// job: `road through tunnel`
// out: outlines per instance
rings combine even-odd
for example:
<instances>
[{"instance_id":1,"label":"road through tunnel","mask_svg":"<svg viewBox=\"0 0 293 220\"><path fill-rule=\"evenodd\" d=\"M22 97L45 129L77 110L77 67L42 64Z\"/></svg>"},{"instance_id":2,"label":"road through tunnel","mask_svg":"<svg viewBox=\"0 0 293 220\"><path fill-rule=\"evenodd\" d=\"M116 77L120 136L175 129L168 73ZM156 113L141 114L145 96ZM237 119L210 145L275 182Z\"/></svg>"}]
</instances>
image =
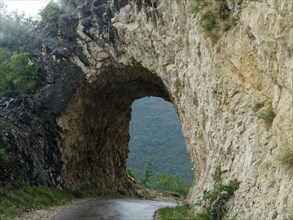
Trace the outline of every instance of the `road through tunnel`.
<instances>
[{"instance_id":1,"label":"road through tunnel","mask_svg":"<svg viewBox=\"0 0 293 220\"><path fill-rule=\"evenodd\" d=\"M214 187L213 174L216 166L220 164L223 183L235 178L242 183L230 202L227 218L258 219L270 219L278 213L278 219L288 219L292 209L293 199L292 171L286 167L292 164L290 160L280 161L279 156L286 155L292 144L292 93L292 57L290 53L292 48L292 28L283 28L284 24L292 24L292 4L274 4L270 1L252 1L239 5L231 4L231 19L240 20L224 32L210 39L201 27L200 16L191 15L192 1L143 0L97 0L89 1L63 0L69 5L57 11L53 22L40 22L38 27L23 35L23 45L18 50L31 53L29 63L35 58L40 62L40 78L45 84L37 93L0 101L0 135L8 140L6 148L12 149L18 159L13 161L24 167L27 182L34 184L43 184L43 178L48 179L48 185L104 194L116 193L128 187L125 168L128 153L129 125L132 101L148 96L161 97L172 102L179 116L188 151L196 178L187 198L194 211L202 211L203 207L198 202L204 197L204 193ZM7 181L16 180L8 171ZM15 175L20 171L15 169Z\"/></svg>"},{"instance_id":2,"label":"road through tunnel","mask_svg":"<svg viewBox=\"0 0 293 220\"><path fill-rule=\"evenodd\" d=\"M127 180L125 172L126 162L128 152L129 132L129 122L131 118L131 104L137 99L148 96L155 96L163 98L170 101L169 94L161 79L141 66L140 65L124 68L109 68L96 75L96 79L85 83L77 90L61 114L58 119L58 124L62 128L60 148L63 164L62 173L66 187L85 191L89 190L104 194L109 194L124 190L127 184Z\"/></svg>"}]
</instances>

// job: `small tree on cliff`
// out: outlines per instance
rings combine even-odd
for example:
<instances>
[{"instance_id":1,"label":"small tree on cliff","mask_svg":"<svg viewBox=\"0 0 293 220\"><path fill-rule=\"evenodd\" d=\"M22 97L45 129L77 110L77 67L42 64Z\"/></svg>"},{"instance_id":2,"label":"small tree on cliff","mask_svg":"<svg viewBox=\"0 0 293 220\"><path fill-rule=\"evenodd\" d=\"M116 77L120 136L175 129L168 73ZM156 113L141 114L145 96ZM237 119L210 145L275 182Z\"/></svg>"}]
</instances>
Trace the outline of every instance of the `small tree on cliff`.
<instances>
[{"instance_id":1,"label":"small tree on cliff","mask_svg":"<svg viewBox=\"0 0 293 220\"><path fill-rule=\"evenodd\" d=\"M42 21L50 23L55 23L58 19L58 18L61 14L62 10L59 4L51 0L41 12L40 14L42 19Z\"/></svg>"},{"instance_id":2,"label":"small tree on cliff","mask_svg":"<svg viewBox=\"0 0 293 220\"><path fill-rule=\"evenodd\" d=\"M30 58L28 53L22 52L11 52L7 49L0 48L0 97L4 96L9 97L21 94L26 94L31 93L37 90L41 85L41 84L37 77L39 68L39 64L37 60Z\"/></svg>"},{"instance_id":3,"label":"small tree on cliff","mask_svg":"<svg viewBox=\"0 0 293 220\"><path fill-rule=\"evenodd\" d=\"M150 188L151 186L152 179L152 175L153 161L152 160L148 161L148 162L146 166L144 174L144 178L141 181L143 186L144 185L146 187Z\"/></svg>"}]
</instances>

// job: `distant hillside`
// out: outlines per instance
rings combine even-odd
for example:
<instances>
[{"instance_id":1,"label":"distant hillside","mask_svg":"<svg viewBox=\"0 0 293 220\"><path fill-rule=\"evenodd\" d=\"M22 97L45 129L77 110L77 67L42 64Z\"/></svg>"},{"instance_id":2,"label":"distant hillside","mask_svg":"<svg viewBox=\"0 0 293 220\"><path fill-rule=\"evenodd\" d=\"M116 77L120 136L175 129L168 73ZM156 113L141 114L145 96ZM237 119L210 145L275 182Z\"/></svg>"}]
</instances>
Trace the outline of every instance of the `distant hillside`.
<instances>
[{"instance_id":1,"label":"distant hillside","mask_svg":"<svg viewBox=\"0 0 293 220\"><path fill-rule=\"evenodd\" d=\"M185 140L182 134L180 121L172 104L160 98L148 97L135 101L132 106L132 119L130 125L130 131L129 158L127 162L128 166L134 169L136 176L140 178L143 176L144 170L146 165L149 160L153 160L153 176L158 173L179 174L187 181L191 183L193 179L193 173L191 169L191 163L186 150Z\"/></svg>"}]
</instances>

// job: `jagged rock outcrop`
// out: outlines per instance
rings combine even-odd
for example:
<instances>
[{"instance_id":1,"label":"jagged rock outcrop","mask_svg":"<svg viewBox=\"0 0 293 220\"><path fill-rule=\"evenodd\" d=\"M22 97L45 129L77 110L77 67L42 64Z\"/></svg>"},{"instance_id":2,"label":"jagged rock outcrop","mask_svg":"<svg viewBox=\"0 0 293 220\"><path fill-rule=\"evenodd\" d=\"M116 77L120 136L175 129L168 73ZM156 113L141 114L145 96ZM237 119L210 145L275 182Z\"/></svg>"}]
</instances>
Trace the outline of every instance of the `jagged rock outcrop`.
<instances>
[{"instance_id":1,"label":"jagged rock outcrop","mask_svg":"<svg viewBox=\"0 0 293 220\"><path fill-rule=\"evenodd\" d=\"M28 182L35 185L42 184L46 184L57 187L61 187L63 184L60 174L60 170L62 166L61 157L57 141L59 134L58 127L53 117L51 117L43 107L38 105L29 97L16 97L18 98L13 98L1 100L0 105L0 114L1 118L0 125L0 141L1 149L5 149L9 161L0 161L0 169L1 173L0 178L0 182L9 188L13 188Z\"/></svg>"},{"instance_id":2,"label":"jagged rock outcrop","mask_svg":"<svg viewBox=\"0 0 293 220\"><path fill-rule=\"evenodd\" d=\"M212 187L211 175L216 164L221 163L224 181L235 177L241 182L240 187L230 204L229 217L237 216L242 219L270 219L278 212L277 219L284 219L292 215L293 199L292 165L288 168L279 161L278 156L285 149L293 146L293 29L292 25L293 11L292 1L275 0L227 2L229 9L238 20L234 26L219 35L217 39L212 40L205 36L200 27L199 17L191 14L191 1L186 0L128 1L97 1L86 1L71 14L65 13L59 19L60 26L42 31L54 39L62 39L63 45L58 48L56 40L39 39L38 50L27 49L42 59L44 73L48 85L36 96L56 119L60 129L59 150L62 163L61 176L66 186L75 189L95 189L102 193L108 193L126 190L127 182L125 175L125 161L127 157L128 131L128 124L131 117L131 104L135 99L150 95L159 96L171 101L179 114L196 178L187 200L197 209L201 209L198 204L203 191ZM271 102L275 117L267 122L257 117L255 111ZM72 18L74 22L69 22L76 35L71 39L57 31L65 29L60 24ZM69 72L64 67L71 67Z\"/></svg>"}]
</instances>

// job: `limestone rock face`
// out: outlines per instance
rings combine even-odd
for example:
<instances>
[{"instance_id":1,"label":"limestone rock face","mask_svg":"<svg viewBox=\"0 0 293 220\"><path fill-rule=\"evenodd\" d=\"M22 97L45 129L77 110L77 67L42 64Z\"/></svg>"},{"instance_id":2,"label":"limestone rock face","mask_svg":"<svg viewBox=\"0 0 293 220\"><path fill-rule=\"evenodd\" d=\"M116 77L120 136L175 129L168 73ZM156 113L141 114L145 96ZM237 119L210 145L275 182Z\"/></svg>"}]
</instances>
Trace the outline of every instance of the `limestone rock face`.
<instances>
[{"instance_id":1,"label":"limestone rock face","mask_svg":"<svg viewBox=\"0 0 293 220\"><path fill-rule=\"evenodd\" d=\"M236 13L239 18L235 26L224 32L215 43L205 36L199 26L199 19L190 13L191 1L176 1L158 0L138 6L135 2L131 2L116 10L109 21L109 15L111 7L109 2L109 11L105 10L103 16L108 18L108 27L115 30L114 40L111 44L111 32L102 30L95 16L95 4L87 19L92 24L89 28L81 18L78 27L78 41L91 65L85 66L75 57L73 62L83 69L89 85L110 84L116 95L105 99L103 93L98 92L96 104L107 102L104 106L111 106L119 111L112 120L119 120L122 111L129 116L129 106L139 92L143 95L156 95L166 97L174 104L182 123L183 129L196 178L195 182L189 194L189 202L196 205L201 197L203 191L212 187L211 175L216 164L221 163L224 180L235 178L241 181L240 189L236 193L231 205L229 216L235 216L245 219L268 219L278 212L278 218L282 219L289 216L293 206L293 171L280 163L278 156L285 146L293 146L293 34L292 19L293 6L291 1L271 1L243 2ZM59 118L59 125L69 132L80 129L84 115L71 116L72 108L80 109L80 105L84 106L85 98L72 99ZM253 107L268 101L272 102L273 111L277 115L271 123L256 117ZM77 146L70 142L79 143L75 140L81 134L78 130L72 137L64 132L64 151L69 146ZM125 139L120 138L117 144L111 144L112 148L119 145L124 157L119 164L124 166L127 150ZM154 83L160 86L162 92L154 94L152 88L144 88L143 84ZM141 86L122 86L134 81L133 74L136 79L142 73ZM127 126L127 119L116 132L125 137L122 133ZM116 75L111 68L113 61L116 68L126 70ZM104 82L104 71L108 72L110 78ZM147 75L153 74L160 79L151 80ZM92 123L97 123L97 119L87 118ZM112 101L119 104L124 110L120 110ZM111 126L117 127L116 122L111 122ZM77 97L91 97L85 94ZM103 42L107 42L101 46L98 42ZM137 70L137 64L143 68ZM122 87L118 91L115 87ZM78 114L86 114L79 111Z\"/></svg>"},{"instance_id":2,"label":"limestone rock face","mask_svg":"<svg viewBox=\"0 0 293 220\"><path fill-rule=\"evenodd\" d=\"M96 0L87 2L77 8L74 14L64 14L60 22L70 16L76 18L73 28L76 33L74 40L56 34L55 38L62 38L65 42L65 46L57 51L51 50L36 54L59 65L55 70L46 71L48 84L38 96L54 114L60 129L60 139L59 148L63 165L61 172L65 186L75 189L95 189L101 193L109 193L126 190L128 182L125 173L125 167L128 149L128 124L131 117L131 105L134 100L146 96L160 96L172 102L179 115L196 179L189 193L188 200L196 210L200 210L199 202L204 190L211 189L213 185L211 176L216 165L220 163L222 167L222 176L225 182L235 177L242 183L230 202L229 217L236 216L240 219L270 219L277 213L277 219L284 219L292 215L293 201L293 164L282 164L279 158L281 154L293 148L293 1L271 0L227 2L231 12L238 20L229 30L219 33L218 38L213 40L205 36L200 26L199 17L191 13L192 2L188 0L124 1L116 1ZM262 120L255 111L266 107L267 103L271 103L275 117L271 120ZM54 82L49 80L65 63L69 63L76 74L64 75L62 71ZM47 101L57 102L57 107L51 108ZM65 91L65 98L61 101L63 86ZM48 63L44 62L44 67L51 67ZM57 88L60 95L53 94ZM45 42L39 46L44 48ZM67 81L71 88L66 87Z\"/></svg>"}]
</instances>

